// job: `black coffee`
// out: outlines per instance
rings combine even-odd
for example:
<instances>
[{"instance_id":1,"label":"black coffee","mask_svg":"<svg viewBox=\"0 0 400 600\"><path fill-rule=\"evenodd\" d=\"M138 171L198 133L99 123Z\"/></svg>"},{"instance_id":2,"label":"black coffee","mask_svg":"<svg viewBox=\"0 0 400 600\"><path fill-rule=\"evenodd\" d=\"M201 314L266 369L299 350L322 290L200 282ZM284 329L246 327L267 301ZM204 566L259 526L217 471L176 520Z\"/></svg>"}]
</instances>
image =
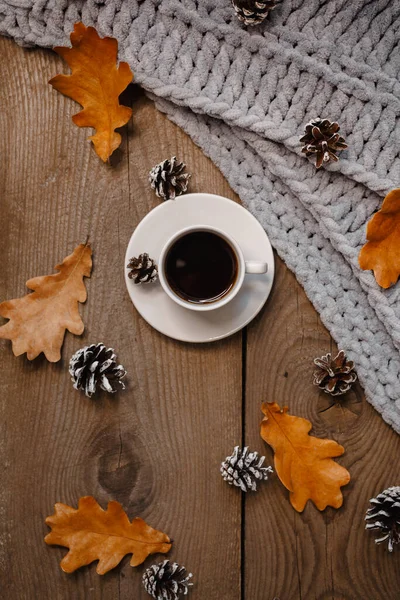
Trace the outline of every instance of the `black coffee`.
<instances>
[{"instance_id":1,"label":"black coffee","mask_svg":"<svg viewBox=\"0 0 400 600\"><path fill-rule=\"evenodd\" d=\"M230 244L217 234L205 231L199 231L185 234L175 242L168 251L165 262L165 273L167 281L176 294L185 300L194 303L210 303L218 300L228 293L236 281L238 266L235 253Z\"/></svg>"}]
</instances>

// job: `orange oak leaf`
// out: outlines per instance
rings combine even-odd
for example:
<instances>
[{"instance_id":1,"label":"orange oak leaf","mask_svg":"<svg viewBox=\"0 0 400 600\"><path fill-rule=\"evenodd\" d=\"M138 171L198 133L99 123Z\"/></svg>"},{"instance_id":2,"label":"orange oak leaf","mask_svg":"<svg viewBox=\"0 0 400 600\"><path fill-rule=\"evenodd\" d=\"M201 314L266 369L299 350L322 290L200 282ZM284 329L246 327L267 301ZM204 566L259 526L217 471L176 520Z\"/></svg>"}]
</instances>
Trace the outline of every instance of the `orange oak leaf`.
<instances>
[{"instance_id":1,"label":"orange oak leaf","mask_svg":"<svg viewBox=\"0 0 400 600\"><path fill-rule=\"evenodd\" d=\"M82 23L76 23L70 37L73 48L65 47L57 47L53 49L68 63L72 71L71 75L58 75L52 78L49 82L56 90L73 99L83 106L83 110L71 118L78 127L93 127L96 131L95 135L88 138L93 141L97 155L105 162L121 143L121 135L114 131L128 122L132 114L132 109L119 104L120 95L134 78L129 65L125 62L120 62L117 67L118 42L113 38L101 38L93 27L87 27Z\"/></svg>"},{"instance_id":2,"label":"orange oak leaf","mask_svg":"<svg viewBox=\"0 0 400 600\"><path fill-rule=\"evenodd\" d=\"M387 194L379 211L370 220L367 227L367 242L362 248L359 255L359 264L362 270L373 270L377 283L384 288L388 288L396 282L400 274L400 187L391 191Z\"/></svg>"},{"instance_id":3,"label":"orange oak leaf","mask_svg":"<svg viewBox=\"0 0 400 600\"><path fill-rule=\"evenodd\" d=\"M28 360L34 360L42 351L49 362L57 362L61 356L60 352L66 330L79 336L84 330L84 325L79 313L78 302L85 302L87 295L83 277L90 277L92 265L92 252L89 244L81 244L75 248L72 254L64 259L62 263L55 267L58 273L50 275L36 277L27 281L26 286L34 292L20 298L0 303L0 316L10 320L0 328L0 338L12 340L13 355L18 356L26 352Z\"/></svg>"},{"instance_id":4,"label":"orange oak leaf","mask_svg":"<svg viewBox=\"0 0 400 600\"><path fill-rule=\"evenodd\" d=\"M338 457L344 453L344 448L333 440L321 439L308 435L312 427L311 423L306 419L288 414L287 406L281 409L277 403L264 403L261 408L265 416L261 424L261 437L275 450L274 462L277 474L282 483L290 492L290 500L292 505L298 512L302 512L308 500L312 500L318 509L322 511L328 506L339 508L344 501L340 487L349 483L350 475L346 469L334 461L331 457Z\"/></svg>"},{"instance_id":5,"label":"orange oak leaf","mask_svg":"<svg viewBox=\"0 0 400 600\"><path fill-rule=\"evenodd\" d=\"M127 553L132 555L130 566L139 566L150 554L159 553L166 553L170 550L172 542L166 534L151 527L141 518L134 518L131 522L119 502L113 501L109 502L107 510L103 510L94 498L90 496L86 496L79 499L78 510L62 503L55 504L55 514L46 518L46 522L52 530L44 539L47 544L68 547L69 551L59 564L65 573L71 573L77 569L98 560L97 573L101 575L116 567Z\"/></svg>"}]
</instances>

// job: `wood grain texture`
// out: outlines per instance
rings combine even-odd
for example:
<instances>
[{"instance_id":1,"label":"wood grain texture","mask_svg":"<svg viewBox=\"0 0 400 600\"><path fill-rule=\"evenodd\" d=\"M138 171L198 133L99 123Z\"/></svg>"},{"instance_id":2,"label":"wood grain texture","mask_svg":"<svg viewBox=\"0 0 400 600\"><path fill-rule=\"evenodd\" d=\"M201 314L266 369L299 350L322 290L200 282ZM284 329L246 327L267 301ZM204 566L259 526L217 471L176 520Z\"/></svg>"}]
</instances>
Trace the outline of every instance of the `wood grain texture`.
<instances>
[{"instance_id":1,"label":"wood grain texture","mask_svg":"<svg viewBox=\"0 0 400 600\"><path fill-rule=\"evenodd\" d=\"M268 464L273 464L273 451L259 436L262 415L260 407L263 400L289 406L291 414L308 418L313 424L312 436L334 439L345 447L345 454L336 460L348 469L352 479L342 490L345 502L340 510L328 508L321 513L309 501L303 513L299 514L291 507L288 492L274 474L256 495L247 495L245 501L245 599L314 600L383 600L398 598L400 590L400 553L390 555L384 546L375 547L373 534L364 531L364 518L369 499L385 488L400 483L400 438L381 418L365 399L360 386L356 385L341 405L312 385L313 358L337 349L304 292L282 262L278 260L276 278L273 291L263 312L247 329L245 437L246 443L266 456Z\"/></svg>"},{"instance_id":2,"label":"wood grain texture","mask_svg":"<svg viewBox=\"0 0 400 600\"><path fill-rule=\"evenodd\" d=\"M78 106L53 90L46 81L63 68L62 61L51 52L22 50L9 40L0 39L1 164L0 185L2 215L1 254L1 299L25 294L25 281L31 276L52 272L53 266L89 235L94 251L92 278L87 282L88 302L80 309L86 328L82 337L66 336L60 364L48 364L42 357L33 362L12 356L10 342L2 342L1 447L2 482L1 489L1 595L11 600L37 599L148 599L141 582L143 567L133 569L126 558L121 566L101 578L91 566L67 576L58 567L66 549L46 547L43 539L48 530L43 521L58 500L74 506L81 495L92 494L104 507L110 498L120 501L130 516L140 516L175 540L169 557L182 563L195 574L194 599L240 598L240 556L241 498L222 482L218 466L241 434L241 334L204 348L182 344L161 336L137 316L126 290L123 275L125 249L135 226L159 201L146 182L150 166L173 154L184 157L195 174L191 189L205 189L233 197L226 183L211 162L133 86L125 100L133 105L134 117L128 129L123 130L124 142L109 166L101 162L86 139L91 132L79 129L70 121ZM71 354L84 344L101 341L115 348L128 373L128 389L112 398L102 393L93 402L73 389L66 367ZM162 554L146 561L145 566L164 559Z\"/></svg>"},{"instance_id":3,"label":"wood grain texture","mask_svg":"<svg viewBox=\"0 0 400 600\"><path fill-rule=\"evenodd\" d=\"M66 576L58 566L65 549L46 547L43 539L48 530L44 522L58 500L75 506L80 495L92 494L104 507L109 499L119 500L130 516L140 516L175 540L170 556L194 572L193 600L352 600L382 600L397 598L400 588L399 554L390 556L362 529L368 499L386 486L399 483L400 439L364 399L359 386L339 408L311 385L312 359L335 346L295 279L279 259L274 290L262 314L242 333L213 345L199 346L179 343L159 335L136 314L126 291L122 273L125 250L134 227L159 201L149 188L146 174L155 163L174 154L184 159L193 175L189 189L216 193L238 200L220 173L183 132L162 116L134 85L123 100L135 113L109 166L103 165L86 139L91 132L73 126L71 117L79 107L53 90L46 81L63 70L62 61L50 51L20 49L10 40L0 38L0 173L1 237L0 300L24 295L27 278L52 272L55 264L89 236L94 252L94 269L88 284L88 302L80 309L86 328L81 338L67 334L60 363L50 364L41 357L30 363L25 357L14 358L8 341L1 341L0 448L0 548L1 596L10 600L147 600L140 578L146 565L133 570L127 561L105 576L98 576L93 565ZM300 516L291 508L287 492L274 474L257 494L244 495L224 483L219 473L219 462L241 441L272 459L272 453L259 436L262 401L288 403L292 412L311 419L315 435L336 439L347 451L339 460L351 472L352 482L344 488L344 509L319 512L311 505ZM101 394L94 401L73 390L67 370L70 355L85 344L100 341L115 348L128 373L128 390L113 397Z\"/></svg>"}]
</instances>

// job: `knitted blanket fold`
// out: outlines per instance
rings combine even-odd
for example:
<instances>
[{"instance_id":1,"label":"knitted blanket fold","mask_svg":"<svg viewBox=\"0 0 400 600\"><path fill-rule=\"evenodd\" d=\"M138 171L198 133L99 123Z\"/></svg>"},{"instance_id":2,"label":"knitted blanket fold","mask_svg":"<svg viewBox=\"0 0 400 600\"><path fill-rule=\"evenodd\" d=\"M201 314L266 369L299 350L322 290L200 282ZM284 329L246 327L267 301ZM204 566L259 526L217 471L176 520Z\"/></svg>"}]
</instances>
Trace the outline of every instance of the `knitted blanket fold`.
<instances>
[{"instance_id":1,"label":"knitted blanket fold","mask_svg":"<svg viewBox=\"0 0 400 600\"><path fill-rule=\"evenodd\" d=\"M359 270L358 253L365 240L366 224L388 191L400 185L400 43L400 0L283 0L260 27L244 28L235 17L230 0L47 0L0 0L0 34L12 36L19 44L44 46L66 45L75 21L95 26L100 34L118 38L121 58L130 64L137 80L155 100L158 107L187 132L221 170L248 209L261 221L278 253L292 269L340 347L354 361L368 400L400 434L400 283L388 290L381 290L371 273ZM340 154L340 162L318 170L301 154L299 140L308 121L318 116L338 121L349 148Z\"/></svg>"}]
</instances>

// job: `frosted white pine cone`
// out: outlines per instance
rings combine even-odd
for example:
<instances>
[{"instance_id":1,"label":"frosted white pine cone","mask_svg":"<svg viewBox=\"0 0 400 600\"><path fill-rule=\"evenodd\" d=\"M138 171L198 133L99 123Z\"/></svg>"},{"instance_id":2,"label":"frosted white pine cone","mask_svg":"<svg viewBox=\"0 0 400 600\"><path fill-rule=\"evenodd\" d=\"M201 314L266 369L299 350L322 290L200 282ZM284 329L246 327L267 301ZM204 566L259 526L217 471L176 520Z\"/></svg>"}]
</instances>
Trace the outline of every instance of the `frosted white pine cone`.
<instances>
[{"instance_id":1,"label":"frosted white pine cone","mask_svg":"<svg viewBox=\"0 0 400 600\"><path fill-rule=\"evenodd\" d=\"M236 446L232 455L227 457L221 464L220 470L223 478L230 484L241 488L243 492L252 491L256 491L257 487L257 481L268 480L268 474L273 472L272 467L262 467L265 457L259 457L258 452L249 452L247 447L241 448Z\"/></svg>"},{"instance_id":2,"label":"frosted white pine cone","mask_svg":"<svg viewBox=\"0 0 400 600\"><path fill-rule=\"evenodd\" d=\"M136 285L146 283L152 283L158 280L158 270L155 261L149 257L148 253L143 253L136 257L131 258L127 266L129 270L128 277L133 280Z\"/></svg>"},{"instance_id":3,"label":"frosted white pine cone","mask_svg":"<svg viewBox=\"0 0 400 600\"><path fill-rule=\"evenodd\" d=\"M157 196L165 200L174 200L176 196L179 196L187 191L188 182L191 175L184 172L186 166L184 162L178 163L176 158L174 155L171 159L167 159L152 168L149 174L149 181Z\"/></svg>"},{"instance_id":4,"label":"frosted white pine cone","mask_svg":"<svg viewBox=\"0 0 400 600\"><path fill-rule=\"evenodd\" d=\"M161 563L152 565L144 572L142 581L145 588L149 595L156 600L177 600L182 596L187 595L190 588L193 584L188 582L192 575L191 573L187 574L185 567L180 566L176 563L171 563L168 559Z\"/></svg>"},{"instance_id":5,"label":"frosted white pine cone","mask_svg":"<svg viewBox=\"0 0 400 600\"><path fill-rule=\"evenodd\" d=\"M232 4L238 19L246 25L254 26L262 23L267 16L270 10L273 10L276 6L279 0L232 0Z\"/></svg>"},{"instance_id":6,"label":"frosted white pine cone","mask_svg":"<svg viewBox=\"0 0 400 600\"><path fill-rule=\"evenodd\" d=\"M383 535L375 540L375 543L379 544L387 541L389 553L393 551L395 545L400 544L400 486L393 486L385 490L370 500L372 506L368 509L365 517L367 530L377 531Z\"/></svg>"},{"instance_id":7,"label":"frosted white pine cone","mask_svg":"<svg viewBox=\"0 0 400 600\"><path fill-rule=\"evenodd\" d=\"M90 397L96 392L97 386L110 393L116 393L119 384L124 390L125 386L121 380L126 374L124 367L116 363L116 356L112 348L107 348L101 343L87 346L79 350L71 357L69 365L69 372L75 389L84 391L86 396Z\"/></svg>"}]
</instances>

